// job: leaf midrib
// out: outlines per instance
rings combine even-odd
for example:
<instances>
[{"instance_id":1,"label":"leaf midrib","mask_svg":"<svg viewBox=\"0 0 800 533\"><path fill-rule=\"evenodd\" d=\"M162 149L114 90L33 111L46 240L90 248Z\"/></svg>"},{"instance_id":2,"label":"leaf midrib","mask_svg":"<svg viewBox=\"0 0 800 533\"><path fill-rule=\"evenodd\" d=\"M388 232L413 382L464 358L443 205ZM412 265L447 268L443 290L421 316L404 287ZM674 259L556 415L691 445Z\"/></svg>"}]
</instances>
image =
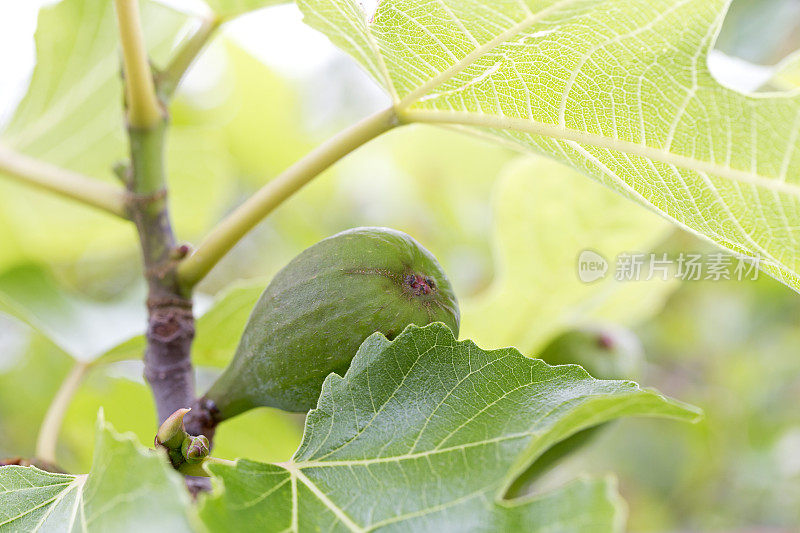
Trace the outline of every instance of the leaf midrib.
<instances>
[{"instance_id":1,"label":"leaf midrib","mask_svg":"<svg viewBox=\"0 0 800 533\"><path fill-rule=\"evenodd\" d=\"M23 512L0 523L0 526L6 525L20 519L41 508L47 507L47 510L40 519L35 527L32 531L38 531L50 515L54 508L74 489L78 489L82 486L86 476L76 476L67 483L50 484L52 485L26 487L2 492L5 494L17 492L24 490L39 489L57 487L63 485L63 490L58 491L53 497L35 506L28 509ZM80 500L82 496L78 494L75 499ZM70 524L70 532L74 524Z\"/></svg>"},{"instance_id":2,"label":"leaf midrib","mask_svg":"<svg viewBox=\"0 0 800 533\"><path fill-rule=\"evenodd\" d=\"M544 435L553 430L552 426L533 429L537 424L548 417L553 412L574 399L556 405L537 419L530 430L516 433L503 435L489 439L484 439L462 444L441 448L436 448L419 452L373 458L338 460L308 460L286 463L275 463L279 466L290 469L337 467L368 466L376 464L398 462L418 459L435 455L444 454L516 439L530 438L539 435ZM581 405L585 405L612 398L618 398L619 394L599 394L586 399ZM647 391L637 389L626 395L625 400L629 402L653 394ZM607 411L600 411L594 415L607 415ZM588 419L592 424L593 419Z\"/></svg>"},{"instance_id":3,"label":"leaf midrib","mask_svg":"<svg viewBox=\"0 0 800 533\"><path fill-rule=\"evenodd\" d=\"M532 13L527 17L479 47L444 71L429 80L394 104L395 109L401 121L460 125L520 131L544 136L558 140L567 140L629 154L696 172L702 172L734 182L760 187L767 190L800 197L800 185L786 182L778 177L769 177L753 172L738 169L674 152L667 147L658 148L639 143L573 129L565 126L539 122L530 119L466 112L446 111L410 110L411 106L425 96L429 91L455 76L482 56L552 13L573 3L577 0L562 0L536 13ZM384 61L383 55L377 47L373 46L373 50L380 60ZM394 95L396 89L391 82L391 78L387 78L388 88ZM374 43L374 36L367 25L367 36Z\"/></svg>"},{"instance_id":4,"label":"leaf midrib","mask_svg":"<svg viewBox=\"0 0 800 533\"><path fill-rule=\"evenodd\" d=\"M721 177L735 182L762 187L768 190L800 196L800 185L783 181L756 173L725 166L642 144L564 127L553 124L508 116L482 115L467 112L447 111L407 110L397 112L402 120L408 122L435 123L461 125L518 131L565 141L570 141L625 153L677 167Z\"/></svg>"}]
</instances>

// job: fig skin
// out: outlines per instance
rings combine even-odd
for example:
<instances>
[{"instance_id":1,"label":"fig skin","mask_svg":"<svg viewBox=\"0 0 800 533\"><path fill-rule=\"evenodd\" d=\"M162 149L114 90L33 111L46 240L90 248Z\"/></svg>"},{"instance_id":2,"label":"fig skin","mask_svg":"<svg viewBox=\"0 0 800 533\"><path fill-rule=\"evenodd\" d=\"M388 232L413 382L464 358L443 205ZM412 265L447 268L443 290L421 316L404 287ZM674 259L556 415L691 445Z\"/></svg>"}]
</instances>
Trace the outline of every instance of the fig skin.
<instances>
[{"instance_id":1,"label":"fig skin","mask_svg":"<svg viewBox=\"0 0 800 533\"><path fill-rule=\"evenodd\" d=\"M633 332L619 326L603 324L581 326L560 334L545 347L538 357L553 365L576 364L581 366L594 377L600 379L639 379L644 362L643 349L639 340Z\"/></svg>"},{"instance_id":2,"label":"fig skin","mask_svg":"<svg viewBox=\"0 0 800 533\"><path fill-rule=\"evenodd\" d=\"M377 331L392 339L411 323L421 326L434 322L443 322L458 336L460 316L457 301L448 279L434 256L407 234L387 228L365 227L344 231L321 241L299 254L275 276L254 307L232 362L206 394L204 400L213 406L217 422L258 406L276 407L287 411L304 412L316 406L324 379L331 371L343 376L362 341Z\"/></svg>"}]
</instances>

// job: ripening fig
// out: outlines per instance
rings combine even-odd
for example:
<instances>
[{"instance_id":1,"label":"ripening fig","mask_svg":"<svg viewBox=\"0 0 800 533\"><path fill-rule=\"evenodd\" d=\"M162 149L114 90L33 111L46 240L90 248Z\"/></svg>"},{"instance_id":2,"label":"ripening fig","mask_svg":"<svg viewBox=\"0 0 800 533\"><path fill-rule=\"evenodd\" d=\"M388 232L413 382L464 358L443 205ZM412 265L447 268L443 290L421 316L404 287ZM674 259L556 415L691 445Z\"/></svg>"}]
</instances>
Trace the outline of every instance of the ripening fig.
<instances>
[{"instance_id":1,"label":"ripening fig","mask_svg":"<svg viewBox=\"0 0 800 533\"><path fill-rule=\"evenodd\" d=\"M459 310L453 290L443 270L433 255L407 234L390 229L367 227L348 230L323 240L302 252L278 273L269 285L254 308L232 362L202 400L213 407L217 420L223 420L256 406L271 406L290 411L304 412L315 406L325 377L332 372L344 374L362 341L377 331L392 339L410 324L423 325L433 322L443 322L458 336Z\"/></svg>"},{"instance_id":2,"label":"ripening fig","mask_svg":"<svg viewBox=\"0 0 800 533\"><path fill-rule=\"evenodd\" d=\"M538 356L552 365L569 364L577 364L583 366L593 377L601 379L634 379L639 377L644 358L640 341L631 331L617 326L607 325L593 325L576 328L563 333L550 342Z\"/></svg>"}]
</instances>

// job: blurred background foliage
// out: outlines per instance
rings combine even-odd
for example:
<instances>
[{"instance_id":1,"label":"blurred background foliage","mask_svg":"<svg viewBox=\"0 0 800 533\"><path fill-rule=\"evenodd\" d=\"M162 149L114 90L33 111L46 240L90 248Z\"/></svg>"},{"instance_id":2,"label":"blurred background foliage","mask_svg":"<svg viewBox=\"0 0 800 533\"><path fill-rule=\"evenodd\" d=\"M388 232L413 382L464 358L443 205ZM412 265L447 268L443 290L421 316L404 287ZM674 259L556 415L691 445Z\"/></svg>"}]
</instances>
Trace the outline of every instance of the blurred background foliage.
<instances>
[{"instance_id":1,"label":"blurred background foliage","mask_svg":"<svg viewBox=\"0 0 800 533\"><path fill-rule=\"evenodd\" d=\"M675 229L652 214L551 161L521 155L454 130L410 127L389 133L354 153L278 209L235 249L200 287L195 306L200 317L194 354L201 390L230 358L251 307L271 276L300 250L333 233L358 225L386 225L408 232L436 254L455 283L464 316L462 335L488 348L512 345L529 355L553 353L553 339L568 343L574 329L600 334L601 347L636 351L632 378L706 410L705 422L692 426L660 421L628 420L598 434L589 446L553 470L540 484L557 483L586 471L619 473L621 491L630 504L630 530L792 530L800 521L800 297L774 280L723 282L579 282L576 273L577 254L588 247L610 258L627 251L708 252L709 246ZM68 471L85 471L90 463L95 416L100 405L114 427L134 432L144 445L152 443L155 417L151 397L140 375L144 311L138 252L132 227L105 215L0 178L0 432L0 457L33 455L38 428L55 393L77 360L90 369L67 411L58 450L59 464ZM179 238L194 243L224 214L330 134L385 104L382 97L348 59L333 53L323 66L300 73L270 67L232 36L243 26L234 24L209 49L171 109L169 152L170 201ZM116 44L110 1L66 0L41 10L36 36L37 60L26 95L2 127L0 141L26 153L110 181L112 164L125 157ZM798 81L796 60L781 61L800 45L800 0L734 0L716 46L726 80L776 79L772 88L792 88ZM301 439L302 417L265 409L253 411L219 427L216 455L271 461L287 460ZM143 14L155 65L159 66L191 23L188 15L150 1ZM265 21L279 7L260 11L247 18ZM582 337L578 348L585 357L594 341Z\"/></svg>"}]
</instances>

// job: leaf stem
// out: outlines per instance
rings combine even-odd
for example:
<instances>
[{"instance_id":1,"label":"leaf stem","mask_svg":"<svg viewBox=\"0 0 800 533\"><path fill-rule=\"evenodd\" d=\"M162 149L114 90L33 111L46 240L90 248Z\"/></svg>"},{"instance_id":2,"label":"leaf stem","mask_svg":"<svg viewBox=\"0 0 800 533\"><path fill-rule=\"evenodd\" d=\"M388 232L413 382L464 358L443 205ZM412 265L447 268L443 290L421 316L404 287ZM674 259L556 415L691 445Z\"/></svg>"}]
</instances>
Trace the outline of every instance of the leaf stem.
<instances>
[{"instance_id":1,"label":"leaf stem","mask_svg":"<svg viewBox=\"0 0 800 533\"><path fill-rule=\"evenodd\" d=\"M209 456L204 458L202 462L193 464L189 463L183 463L176 469L180 472L186 475L200 477L211 477L206 467L212 464L221 464L229 466L235 466L236 462Z\"/></svg>"},{"instance_id":2,"label":"leaf stem","mask_svg":"<svg viewBox=\"0 0 800 533\"><path fill-rule=\"evenodd\" d=\"M35 457L39 460L52 464L56 464L56 451L58 438L61 426L71 400L79 387L92 364L85 362L77 361L65 378L49 406L39 431L35 451Z\"/></svg>"},{"instance_id":3,"label":"leaf stem","mask_svg":"<svg viewBox=\"0 0 800 533\"><path fill-rule=\"evenodd\" d=\"M163 120L163 112L155 91L155 86L144 42L140 18L138 0L115 0L116 10L123 56L126 93L128 112L127 118L130 126L137 129L150 129L155 127Z\"/></svg>"},{"instance_id":4,"label":"leaf stem","mask_svg":"<svg viewBox=\"0 0 800 533\"><path fill-rule=\"evenodd\" d=\"M126 192L121 188L45 162L27 156L0 145L0 171L21 182L43 189L48 190L103 210L127 219Z\"/></svg>"},{"instance_id":5,"label":"leaf stem","mask_svg":"<svg viewBox=\"0 0 800 533\"><path fill-rule=\"evenodd\" d=\"M215 31L222 24L222 19L214 14L202 19L200 25L194 33L183 42L167 66L157 77L159 94L166 101L171 98L184 76L194 61L206 45Z\"/></svg>"},{"instance_id":6,"label":"leaf stem","mask_svg":"<svg viewBox=\"0 0 800 533\"><path fill-rule=\"evenodd\" d=\"M178 271L182 286L187 289L199 282L221 259L243 237L274 209L327 168L363 144L398 125L397 117L393 108L381 111L344 130L321 145L264 186L215 227L199 246L196 251L179 266Z\"/></svg>"}]
</instances>

